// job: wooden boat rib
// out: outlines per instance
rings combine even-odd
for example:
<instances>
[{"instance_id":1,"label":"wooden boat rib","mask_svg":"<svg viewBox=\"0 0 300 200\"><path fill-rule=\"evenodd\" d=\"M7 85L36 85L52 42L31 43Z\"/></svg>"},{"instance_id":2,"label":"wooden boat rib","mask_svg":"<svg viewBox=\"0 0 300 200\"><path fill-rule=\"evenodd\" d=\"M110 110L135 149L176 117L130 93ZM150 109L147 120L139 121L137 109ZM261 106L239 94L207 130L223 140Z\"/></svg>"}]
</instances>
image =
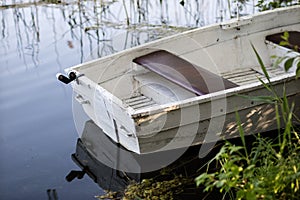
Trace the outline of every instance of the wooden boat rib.
<instances>
[{"instance_id":1,"label":"wooden boat rib","mask_svg":"<svg viewBox=\"0 0 300 200\"><path fill-rule=\"evenodd\" d=\"M299 79L295 80L295 66L288 72L284 72L282 63L277 69L271 65L274 61L269 58L273 55L280 56L292 56L299 55L299 52L291 52L287 47L283 47L265 38L272 35L281 34L286 31L293 33L291 37L299 37L300 23L300 6L295 6L260 13L224 23L200 28L165 38L136 47L96 60L66 69L66 72L73 72L80 76L76 82L72 82L72 87L77 95L76 99L81 102L85 111L98 126L111 138L129 150L140 154L179 148L239 136L234 112L239 111L245 133L250 134L275 129L276 125L275 115L273 106L241 97L241 95L260 96L270 95L258 79L264 77L251 46L251 42L260 54L265 63L273 85L278 94L282 94L284 84L290 101L299 102ZM155 54L155 52L168 52L176 62L190 63L190 67L196 78L201 77L205 80L201 84L207 87L208 91L191 90L194 84L199 84L181 71L169 64L172 60L155 69L136 61L143 57ZM164 76L163 67L167 68L169 74ZM299 107L297 103L295 112L299 114ZM211 75L203 75L205 70ZM155 62L155 55L151 62ZM225 86L230 83L230 87Z\"/></svg>"}]
</instances>

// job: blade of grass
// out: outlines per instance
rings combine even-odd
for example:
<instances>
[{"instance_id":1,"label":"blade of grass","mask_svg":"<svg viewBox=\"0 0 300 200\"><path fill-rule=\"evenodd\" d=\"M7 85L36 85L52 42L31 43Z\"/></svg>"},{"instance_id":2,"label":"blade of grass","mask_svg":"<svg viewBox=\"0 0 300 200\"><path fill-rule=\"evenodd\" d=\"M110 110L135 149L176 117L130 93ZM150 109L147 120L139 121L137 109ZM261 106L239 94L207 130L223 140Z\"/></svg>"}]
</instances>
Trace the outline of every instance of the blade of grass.
<instances>
[{"instance_id":1,"label":"blade of grass","mask_svg":"<svg viewBox=\"0 0 300 200\"><path fill-rule=\"evenodd\" d=\"M272 93L273 93L272 88L269 87L261 78L257 77L258 79L266 89Z\"/></svg>"},{"instance_id":2,"label":"blade of grass","mask_svg":"<svg viewBox=\"0 0 300 200\"><path fill-rule=\"evenodd\" d=\"M288 142L289 144L290 140L290 135L292 124L291 125L291 120L290 121L289 119L286 123L285 129L283 135L283 139L282 143L280 147L280 154L283 155L283 153ZM292 119L291 118L292 114L293 113L289 113L288 118ZM288 139L287 141L287 137L289 138L289 141Z\"/></svg>"},{"instance_id":3,"label":"blade of grass","mask_svg":"<svg viewBox=\"0 0 300 200\"><path fill-rule=\"evenodd\" d=\"M271 96L256 96L240 95L236 95L246 99L253 101L264 103L266 103L273 104L277 102L277 98L275 98Z\"/></svg>"},{"instance_id":4,"label":"blade of grass","mask_svg":"<svg viewBox=\"0 0 300 200\"><path fill-rule=\"evenodd\" d=\"M248 164L250 163L248 153L246 146L245 137L244 131L242 127L240 117L237 111L236 112L236 117L238 128L240 135L243 145L244 150L246 155L246 159Z\"/></svg>"},{"instance_id":5,"label":"blade of grass","mask_svg":"<svg viewBox=\"0 0 300 200\"><path fill-rule=\"evenodd\" d=\"M274 96L275 97L279 99L278 94L277 96L276 92L273 87L270 80L270 77L262 60L260 56L256 50L253 44L251 43L252 48L254 51L256 55L258 61L263 72L265 77L267 78L269 85L265 83L262 79L258 77L259 80L267 90L271 92Z\"/></svg>"},{"instance_id":6,"label":"blade of grass","mask_svg":"<svg viewBox=\"0 0 300 200\"><path fill-rule=\"evenodd\" d=\"M281 126L280 117L281 119L279 112L278 104L275 104L275 109L276 119L278 132L279 144L280 147L281 143L281 135L280 132L281 134L280 130Z\"/></svg>"},{"instance_id":7,"label":"blade of grass","mask_svg":"<svg viewBox=\"0 0 300 200\"><path fill-rule=\"evenodd\" d=\"M265 66L260 56L252 43L251 44L252 48L254 51L256 55L258 61L264 74L270 84L270 79L269 74L268 74Z\"/></svg>"}]
</instances>

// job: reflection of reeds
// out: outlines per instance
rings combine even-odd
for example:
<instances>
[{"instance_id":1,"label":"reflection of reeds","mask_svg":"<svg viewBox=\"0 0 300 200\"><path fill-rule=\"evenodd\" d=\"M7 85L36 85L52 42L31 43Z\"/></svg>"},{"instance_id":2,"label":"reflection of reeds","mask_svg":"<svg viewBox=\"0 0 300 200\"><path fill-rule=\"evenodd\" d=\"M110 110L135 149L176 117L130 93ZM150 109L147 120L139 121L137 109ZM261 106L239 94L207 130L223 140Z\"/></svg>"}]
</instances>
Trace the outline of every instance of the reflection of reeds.
<instances>
[{"instance_id":1,"label":"reflection of reeds","mask_svg":"<svg viewBox=\"0 0 300 200\"><path fill-rule=\"evenodd\" d=\"M67 5L70 3L66 3L59 0L52 0L54 1L48 0L41 0L37 1L22 2L24 1L15 2L14 0L12 4L6 4L4 3L5 1L1 4L0 5L0 9L18 8L24 8L34 6L41 6L49 4L54 4Z\"/></svg>"},{"instance_id":2,"label":"reflection of reeds","mask_svg":"<svg viewBox=\"0 0 300 200\"><path fill-rule=\"evenodd\" d=\"M3 5L0 9L8 8L13 10L13 15L19 55L26 65L25 55L30 55L34 65L38 65L39 44L41 35L40 18L39 13L42 7L46 15L52 17L47 19L52 28L54 49L57 56L57 62L60 66L59 58L60 50L57 45L60 40L65 37L70 37L72 41L67 41L66 44L68 48L79 48L81 56L80 61L83 63L88 56L95 58L104 56L126 48L134 46L168 35L186 30L184 27L192 28L202 26L209 23L221 21L229 17L229 12L227 8L230 4L231 0L219 0L215 1L195 0L186 0L182 1L174 0L113 0L109 1L99 0L79 1L65 2L58 0L45 0L47 1L26 2L13 5ZM2 12L2 27L1 34L4 39L8 33L6 33L7 21L4 14ZM113 42L118 34L123 34L123 43L116 47ZM62 24L68 26L68 30L63 33L58 33L56 27ZM53 15L54 10L59 11L60 15Z\"/></svg>"},{"instance_id":3,"label":"reflection of reeds","mask_svg":"<svg viewBox=\"0 0 300 200\"><path fill-rule=\"evenodd\" d=\"M2 13L2 17L1 22L2 25L1 30L1 34L3 40L6 36L6 28L5 15L3 11Z\"/></svg>"},{"instance_id":4,"label":"reflection of reeds","mask_svg":"<svg viewBox=\"0 0 300 200\"><path fill-rule=\"evenodd\" d=\"M36 67L38 63L38 53L39 33L39 29L37 21L37 17L38 17L37 11L32 8L30 10L30 16L27 16L27 12L26 12L21 8L14 8L13 11L14 24L15 28L18 50L19 56L23 61L26 67L27 65L26 55L30 55L33 63Z\"/></svg>"}]
</instances>

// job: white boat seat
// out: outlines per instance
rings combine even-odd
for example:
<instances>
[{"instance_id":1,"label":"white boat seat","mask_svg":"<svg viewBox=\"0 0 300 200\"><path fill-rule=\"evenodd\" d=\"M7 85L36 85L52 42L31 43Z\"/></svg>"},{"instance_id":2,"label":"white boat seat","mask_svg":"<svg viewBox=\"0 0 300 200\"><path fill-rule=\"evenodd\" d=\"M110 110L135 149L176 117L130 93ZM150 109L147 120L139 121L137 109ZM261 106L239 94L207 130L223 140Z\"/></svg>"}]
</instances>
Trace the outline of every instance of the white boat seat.
<instances>
[{"instance_id":1,"label":"white boat seat","mask_svg":"<svg viewBox=\"0 0 300 200\"><path fill-rule=\"evenodd\" d=\"M232 88L238 86L238 85L211 72L207 70L193 64L167 51L163 50L159 50L143 56L136 58L132 61L150 70L172 82L199 96L202 95L227 89ZM220 81L223 81L223 84L220 84ZM209 83L209 85L206 84Z\"/></svg>"}]
</instances>

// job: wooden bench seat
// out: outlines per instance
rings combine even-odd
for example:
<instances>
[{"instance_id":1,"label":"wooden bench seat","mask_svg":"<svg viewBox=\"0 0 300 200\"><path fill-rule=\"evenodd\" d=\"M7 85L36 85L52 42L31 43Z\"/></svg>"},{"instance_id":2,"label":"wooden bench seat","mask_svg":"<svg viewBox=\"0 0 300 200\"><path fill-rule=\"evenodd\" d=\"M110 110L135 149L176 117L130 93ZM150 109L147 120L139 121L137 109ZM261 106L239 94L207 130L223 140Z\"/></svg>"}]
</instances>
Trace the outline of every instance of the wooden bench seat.
<instances>
[{"instance_id":1,"label":"wooden bench seat","mask_svg":"<svg viewBox=\"0 0 300 200\"><path fill-rule=\"evenodd\" d=\"M143 56L135 58L133 62L142 66L176 84L197 95L202 95L227 89L239 86L234 83L198 66L196 66L189 62L167 51L163 50L159 50Z\"/></svg>"}]
</instances>

